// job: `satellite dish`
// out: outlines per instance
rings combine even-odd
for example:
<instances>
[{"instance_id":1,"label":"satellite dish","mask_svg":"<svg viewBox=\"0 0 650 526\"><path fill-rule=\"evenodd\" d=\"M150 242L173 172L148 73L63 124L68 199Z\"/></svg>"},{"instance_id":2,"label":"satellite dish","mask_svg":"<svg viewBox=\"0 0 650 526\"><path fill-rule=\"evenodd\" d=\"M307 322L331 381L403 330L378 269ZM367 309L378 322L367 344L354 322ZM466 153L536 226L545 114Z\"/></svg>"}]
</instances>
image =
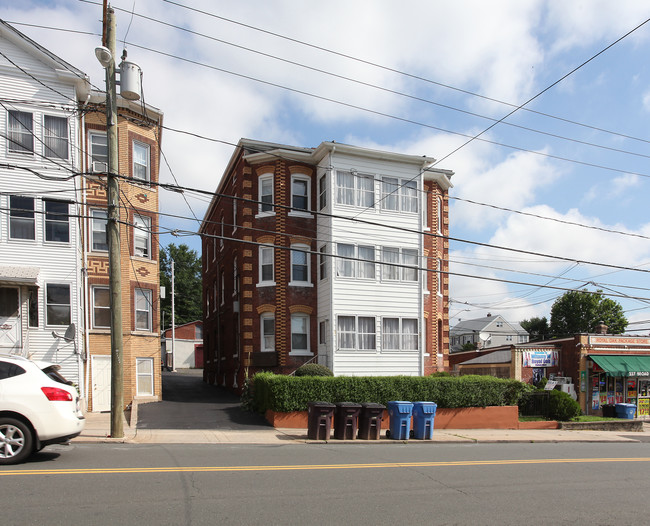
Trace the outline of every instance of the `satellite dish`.
<instances>
[{"instance_id":1,"label":"satellite dish","mask_svg":"<svg viewBox=\"0 0 650 526\"><path fill-rule=\"evenodd\" d=\"M490 340L491 336L491 334L486 332L480 332L479 335L480 340L483 342Z\"/></svg>"}]
</instances>

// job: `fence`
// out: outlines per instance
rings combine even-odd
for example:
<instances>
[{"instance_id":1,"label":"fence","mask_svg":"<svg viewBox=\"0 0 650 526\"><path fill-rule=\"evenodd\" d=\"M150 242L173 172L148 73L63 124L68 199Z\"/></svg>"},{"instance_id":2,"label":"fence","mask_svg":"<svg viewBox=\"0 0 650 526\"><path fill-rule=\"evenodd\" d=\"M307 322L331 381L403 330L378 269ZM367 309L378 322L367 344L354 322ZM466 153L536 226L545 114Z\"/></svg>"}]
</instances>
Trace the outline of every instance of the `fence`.
<instances>
[{"instance_id":1,"label":"fence","mask_svg":"<svg viewBox=\"0 0 650 526\"><path fill-rule=\"evenodd\" d=\"M538 391L523 394L519 402L519 412L520 416L542 417L547 418L549 414L550 398L550 391Z\"/></svg>"}]
</instances>

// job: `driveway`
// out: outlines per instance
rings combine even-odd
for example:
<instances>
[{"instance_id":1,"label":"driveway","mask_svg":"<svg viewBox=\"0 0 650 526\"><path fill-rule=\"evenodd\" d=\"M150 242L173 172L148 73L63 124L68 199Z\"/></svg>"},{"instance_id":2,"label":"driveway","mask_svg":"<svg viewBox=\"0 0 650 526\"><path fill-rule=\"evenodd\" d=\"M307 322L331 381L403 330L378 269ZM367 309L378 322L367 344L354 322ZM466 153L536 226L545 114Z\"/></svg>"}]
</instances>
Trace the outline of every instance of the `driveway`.
<instances>
[{"instance_id":1,"label":"driveway","mask_svg":"<svg viewBox=\"0 0 650 526\"><path fill-rule=\"evenodd\" d=\"M202 370L185 370L181 372L162 372L162 401L142 404L138 405L137 429L203 429L244 430L267 429L271 427L261 415L243 411L240 407L239 397L221 387L202 382Z\"/></svg>"}]
</instances>

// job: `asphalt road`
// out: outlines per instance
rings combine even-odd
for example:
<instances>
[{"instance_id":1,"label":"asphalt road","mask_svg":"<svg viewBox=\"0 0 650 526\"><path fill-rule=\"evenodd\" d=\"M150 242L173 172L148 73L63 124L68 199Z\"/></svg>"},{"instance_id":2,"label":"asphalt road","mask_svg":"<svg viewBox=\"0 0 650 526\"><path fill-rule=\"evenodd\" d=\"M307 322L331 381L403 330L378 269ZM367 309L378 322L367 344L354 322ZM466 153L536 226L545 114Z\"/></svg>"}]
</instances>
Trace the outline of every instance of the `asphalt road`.
<instances>
[{"instance_id":1,"label":"asphalt road","mask_svg":"<svg viewBox=\"0 0 650 526\"><path fill-rule=\"evenodd\" d=\"M125 524L188 525L211 524L316 524L407 525L416 523L439 524L545 524L636 525L645 523L648 475L650 468L650 445L646 443L495 444L371 443L358 442L345 444L289 444L281 446L80 444L53 446L35 455L31 462L18 466L0 468L4 524L87 524L106 525Z\"/></svg>"},{"instance_id":2,"label":"asphalt road","mask_svg":"<svg viewBox=\"0 0 650 526\"><path fill-rule=\"evenodd\" d=\"M171 373L164 370L162 381L162 401L138 405L138 414L137 427L143 429L247 429L266 428L271 427L261 415L246 412L241 409L239 397L221 387L202 382L201 370Z\"/></svg>"}]
</instances>

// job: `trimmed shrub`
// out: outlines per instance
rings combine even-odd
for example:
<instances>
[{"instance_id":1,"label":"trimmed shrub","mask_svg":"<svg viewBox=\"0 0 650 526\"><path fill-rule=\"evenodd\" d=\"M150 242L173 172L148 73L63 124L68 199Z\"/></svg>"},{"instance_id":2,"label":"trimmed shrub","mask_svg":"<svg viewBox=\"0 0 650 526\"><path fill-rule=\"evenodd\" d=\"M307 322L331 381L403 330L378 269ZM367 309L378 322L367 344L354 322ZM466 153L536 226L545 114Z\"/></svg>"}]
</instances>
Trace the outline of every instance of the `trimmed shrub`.
<instances>
[{"instance_id":1,"label":"trimmed shrub","mask_svg":"<svg viewBox=\"0 0 650 526\"><path fill-rule=\"evenodd\" d=\"M579 403L572 399L570 395L561 391L554 390L550 391L549 412L549 418L553 420L564 421L569 421L581 415L581 409Z\"/></svg>"},{"instance_id":2,"label":"trimmed shrub","mask_svg":"<svg viewBox=\"0 0 650 526\"><path fill-rule=\"evenodd\" d=\"M295 372L295 376L299 377L304 376L333 376L333 373L330 369L323 365L315 363L311 363L300 366Z\"/></svg>"},{"instance_id":3,"label":"trimmed shrub","mask_svg":"<svg viewBox=\"0 0 650 526\"><path fill-rule=\"evenodd\" d=\"M270 373L259 373L254 377L253 402L255 410L263 412L269 409L280 412L303 411L307 409L308 403L312 401L365 403L373 402L385 405L391 400L433 401L441 408L483 407L491 406L516 405L522 393L528 389L527 385L515 380L499 379L490 376L430 377L393 376L389 377L330 377L308 376L296 377L277 375Z\"/></svg>"}]
</instances>

